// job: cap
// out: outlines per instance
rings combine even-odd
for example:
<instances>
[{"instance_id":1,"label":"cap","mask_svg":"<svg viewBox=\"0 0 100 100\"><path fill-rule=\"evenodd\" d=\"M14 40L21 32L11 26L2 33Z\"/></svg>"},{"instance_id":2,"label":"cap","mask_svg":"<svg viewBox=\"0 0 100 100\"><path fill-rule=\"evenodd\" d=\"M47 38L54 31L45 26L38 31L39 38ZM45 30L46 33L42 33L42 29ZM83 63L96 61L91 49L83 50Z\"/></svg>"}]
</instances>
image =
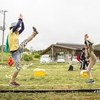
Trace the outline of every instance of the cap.
<instances>
[{"instance_id":1,"label":"cap","mask_svg":"<svg viewBox=\"0 0 100 100\"><path fill-rule=\"evenodd\" d=\"M12 27L16 26L16 22L12 22L14 23L11 23L11 27Z\"/></svg>"}]
</instances>

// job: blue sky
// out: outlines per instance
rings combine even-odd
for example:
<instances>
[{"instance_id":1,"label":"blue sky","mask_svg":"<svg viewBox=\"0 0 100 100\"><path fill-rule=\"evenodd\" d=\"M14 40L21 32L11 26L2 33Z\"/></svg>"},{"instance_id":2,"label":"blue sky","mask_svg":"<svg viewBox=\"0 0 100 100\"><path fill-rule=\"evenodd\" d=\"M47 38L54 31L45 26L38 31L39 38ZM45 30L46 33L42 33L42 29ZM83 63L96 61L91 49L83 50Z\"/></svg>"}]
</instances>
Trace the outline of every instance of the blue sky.
<instances>
[{"instance_id":1,"label":"blue sky","mask_svg":"<svg viewBox=\"0 0 100 100\"><path fill-rule=\"evenodd\" d=\"M100 31L100 0L8 0L1 0L0 5L0 10L6 10L9 12L6 12L6 21L5 40L9 30L10 25L12 22L16 22L20 13L23 14L25 26L25 29L23 33L19 36L19 40L20 42L27 38L32 32L32 26L35 26L39 32L39 33L26 47L30 49L31 46L34 50L40 50L45 49L52 44L54 44L58 42L67 43L75 43L82 44L84 43L83 38L85 33L88 33L90 37L90 38L94 40L95 44L100 44L100 35L99 37ZM3 16L4 15L0 14L0 26L2 26ZM0 31L0 46L2 43L2 31Z\"/></svg>"}]
</instances>

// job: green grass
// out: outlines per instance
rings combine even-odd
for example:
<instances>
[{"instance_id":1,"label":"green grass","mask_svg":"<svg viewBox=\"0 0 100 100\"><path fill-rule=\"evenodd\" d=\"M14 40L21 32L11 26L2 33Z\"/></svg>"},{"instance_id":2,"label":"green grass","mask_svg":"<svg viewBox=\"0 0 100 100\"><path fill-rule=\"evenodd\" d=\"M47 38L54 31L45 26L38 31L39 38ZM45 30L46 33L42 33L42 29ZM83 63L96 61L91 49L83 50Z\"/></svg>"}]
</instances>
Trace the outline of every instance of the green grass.
<instances>
[{"instance_id":1,"label":"green grass","mask_svg":"<svg viewBox=\"0 0 100 100\"><path fill-rule=\"evenodd\" d=\"M100 100L100 94L98 93L99 94L95 93L55 93L52 92L48 93L5 93L7 94L3 93L0 93L0 97L3 97L1 98L0 99L1 100Z\"/></svg>"},{"instance_id":2,"label":"green grass","mask_svg":"<svg viewBox=\"0 0 100 100\"><path fill-rule=\"evenodd\" d=\"M68 64L66 63L61 64L59 63L42 64L35 62L31 65L30 66L31 62L22 62L22 68L17 78L17 81L22 85L18 87L16 87L8 86L9 81L11 77L12 73L15 68L14 66L10 67L5 64L1 65L0 66L0 84L7 84L5 85L0 85L0 89L2 90L7 89L19 90L22 89L87 89L100 88L100 63L98 63L93 67L92 72L95 82L94 84L89 84L85 83L89 80L89 77L81 77L80 75L79 64L74 63L74 70L72 71L68 71ZM55 93L49 92L51 93L0 93L0 95L3 99L0 99L0 100L18 100L19 97L21 98L19 100L98 100L100 96L100 93ZM37 77L33 75L33 72L35 68L41 68L45 69L45 76L37 76ZM8 98L9 99L4 99L6 98ZM16 99L15 98L16 96ZM28 99L25 99L26 98Z\"/></svg>"}]
</instances>

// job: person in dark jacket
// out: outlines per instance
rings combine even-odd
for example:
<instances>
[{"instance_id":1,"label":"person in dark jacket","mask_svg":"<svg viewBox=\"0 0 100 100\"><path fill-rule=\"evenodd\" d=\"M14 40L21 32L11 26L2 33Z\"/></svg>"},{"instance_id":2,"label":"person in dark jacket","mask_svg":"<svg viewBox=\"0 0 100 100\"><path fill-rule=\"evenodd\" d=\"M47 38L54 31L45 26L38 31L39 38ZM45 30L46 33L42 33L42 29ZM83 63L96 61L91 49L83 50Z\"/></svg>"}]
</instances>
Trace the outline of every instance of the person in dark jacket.
<instances>
[{"instance_id":1,"label":"person in dark jacket","mask_svg":"<svg viewBox=\"0 0 100 100\"><path fill-rule=\"evenodd\" d=\"M81 64L80 68L81 70L85 70L86 68L87 65L88 67L88 61L86 60L85 53L85 48L82 48L82 52L80 54L80 62Z\"/></svg>"}]
</instances>

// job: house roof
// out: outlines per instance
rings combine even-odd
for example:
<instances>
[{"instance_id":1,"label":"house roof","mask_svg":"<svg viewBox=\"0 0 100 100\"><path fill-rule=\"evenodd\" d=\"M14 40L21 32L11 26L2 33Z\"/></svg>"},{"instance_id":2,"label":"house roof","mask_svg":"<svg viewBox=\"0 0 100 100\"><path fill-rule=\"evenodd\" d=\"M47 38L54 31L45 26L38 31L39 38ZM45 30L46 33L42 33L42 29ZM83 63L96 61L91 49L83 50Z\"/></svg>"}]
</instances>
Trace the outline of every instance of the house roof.
<instances>
[{"instance_id":1,"label":"house roof","mask_svg":"<svg viewBox=\"0 0 100 100\"><path fill-rule=\"evenodd\" d=\"M74 44L70 43L59 43L59 42L55 44L59 45L64 46L75 48L77 49L75 50L82 50L82 49L84 46L84 44L78 44L72 43ZM95 46L94 44L94 50L96 51L100 51L100 47L99 46Z\"/></svg>"},{"instance_id":2,"label":"house roof","mask_svg":"<svg viewBox=\"0 0 100 100\"><path fill-rule=\"evenodd\" d=\"M60 48L64 48L65 49L79 51L77 52L81 51L84 46L84 44L80 44L70 43L64 43L56 42L58 43L54 44L51 45L42 52L41 55L46 53L46 52L50 51L52 47ZM100 47L95 47L94 45L94 51L99 53L100 51Z\"/></svg>"},{"instance_id":3,"label":"house roof","mask_svg":"<svg viewBox=\"0 0 100 100\"><path fill-rule=\"evenodd\" d=\"M83 44L79 44L71 43L63 43L57 42L56 44L60 46L60 45L66 47L67 46L68 47L75 48L77 50L83 50L81 49L85 46Z\"/></svg>"}]
</instances>

